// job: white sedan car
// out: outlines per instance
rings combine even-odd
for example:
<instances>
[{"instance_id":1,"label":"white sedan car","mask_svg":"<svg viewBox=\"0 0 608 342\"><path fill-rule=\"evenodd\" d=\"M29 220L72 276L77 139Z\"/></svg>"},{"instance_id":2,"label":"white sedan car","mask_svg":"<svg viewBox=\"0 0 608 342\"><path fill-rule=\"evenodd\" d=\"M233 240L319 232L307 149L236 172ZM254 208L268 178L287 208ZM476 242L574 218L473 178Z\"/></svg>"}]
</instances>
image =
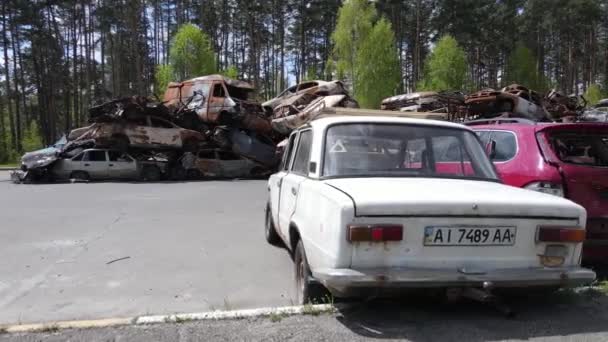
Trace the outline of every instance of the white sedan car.
<instances>
[{"instance_id":1,"label":"white sedan car","mask_svg":"<svg viewBox=\"0 0 608 342\"><path fill-rule=\"evenodd\" d=\"M365 295L370 292L408 288L480 289L534 287L556 288L591 283L595 278L595 272L580 267L582 243L585 237L586 211L581 206L559 197L508 186L501 183L475 133L462 125L438 121L382 116L334 116L317 119L293 132L290 136L279 171L270 177L268 185L269 197L266 212L266 239L275 246L284 243L294 255L297 295L299 304L317 300L325 286L336 297Z\"/></svg>"}]
</instances>

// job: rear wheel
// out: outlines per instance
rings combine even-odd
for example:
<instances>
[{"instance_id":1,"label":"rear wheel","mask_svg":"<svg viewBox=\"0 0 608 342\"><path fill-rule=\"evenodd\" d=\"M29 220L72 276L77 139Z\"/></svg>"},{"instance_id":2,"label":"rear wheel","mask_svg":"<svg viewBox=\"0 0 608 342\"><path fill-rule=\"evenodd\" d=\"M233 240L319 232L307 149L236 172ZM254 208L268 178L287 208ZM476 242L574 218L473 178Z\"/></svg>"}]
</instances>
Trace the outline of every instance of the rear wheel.
<instances>
[{"instance_id":1,"label":"rear wheel","mask_svg":"<svg viewBox=\"0 0 608 342\"><path fill-rule=\"evenodd\" d=\"M323 286L312 281L312 276L305 253L302 241L299 240L296 247L294 255L295 269L296 299L297 305L303 305L311 303L314 304L319 304L328 301L329 297L329 293Z\"/></svg>"},{"instance_id":2,"label":"rear wheel","mask_svg":"<svg viewBox=\"0 0 608 342\"><path fill-rule=\"evenodd\" d=\"M73 179L82 181L86 181L90 180L90 176L87 172L83 171L73 171L70 175L70 179Z\"/></svg>"},{"instance_id":3,"label":"rear wheel","mask_svg":"<svg viewBox=\"0 0 608 342\"><path fill-rule=\"evenodd\" d=\"M276 246L280 246L281 244L281 239L277 232L273 222L271 210L269 204L266 209L265 228L265 235L266 241L272 245Z\"/></svg>"},{"instance_id":4,"label":"rear wheel","mask_svg":"<svg viewBox=\"0 0 608 342\"><path fill-rule=\"evenodd\" d=\"M161 178L161 174L160 169L156 166L152 165L148 165L143 167L140 177L142 181L151 182L155 182L160 180Z\"/></svg>"}]
</instances>

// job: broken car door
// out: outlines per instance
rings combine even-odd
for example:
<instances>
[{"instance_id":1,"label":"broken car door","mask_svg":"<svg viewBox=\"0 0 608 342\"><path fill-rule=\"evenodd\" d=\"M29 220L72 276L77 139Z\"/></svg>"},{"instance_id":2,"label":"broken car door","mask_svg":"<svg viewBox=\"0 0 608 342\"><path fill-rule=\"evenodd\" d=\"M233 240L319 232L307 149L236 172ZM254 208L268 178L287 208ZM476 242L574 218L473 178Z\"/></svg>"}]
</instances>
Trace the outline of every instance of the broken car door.
<instances>
[{"instance_id":1,"label":"broken car door","mask_svg":"<svg viewBox=\"0 0 608 342\"><path fill-rule=\"evenodd\" d=\"M222 82L214 82L211 89L210 94L208 109L208 118L215 122L222 123L217 120L223 120L219 116L225 106L226 94L227 93Z\"/></svg>"}]
</instances>

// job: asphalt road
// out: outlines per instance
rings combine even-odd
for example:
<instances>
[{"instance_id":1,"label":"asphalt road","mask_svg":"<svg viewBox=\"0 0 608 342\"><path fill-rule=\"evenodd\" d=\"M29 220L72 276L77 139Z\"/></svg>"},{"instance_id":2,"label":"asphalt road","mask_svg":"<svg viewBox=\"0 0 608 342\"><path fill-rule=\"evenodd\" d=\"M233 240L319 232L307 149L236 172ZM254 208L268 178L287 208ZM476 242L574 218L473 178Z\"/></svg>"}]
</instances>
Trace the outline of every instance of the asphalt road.
<instances>
[{"instance_id":1,"label":"asphalt road","mask_svg":"<svg viewBox=\"0 0 608 342\"><path fill-rule=\"evenodd\" d=\"M8 181L8 172L0 171L0 316L0 324L100 318L275 306L292 305L292 263L286 251L266 244L263 233L263 209L266 197L266 182L260 180L214 181L171 183L114 183L17 185Z\"/></svg>"},{"instance_id":2,"label":"asphalt road","mask_svg":"<svg viewBox=\"0 0 608 342\"><path fill-rule=\"evenodd\" d=\"M163 341L362 341L370 340L411 341L519 341L593 341L604 342L608 340L608 297L592 290L578 295L567 293L512 299L510 305L519 313L513 318L507 319L488 306L469 302L447 303L422 297L409 299L405 301L375 301L342 307L337 314L308 315L288 317L277 317L216 321L207 321L77 330L63 330L56 332L0 335L0 341L12 342L23 341L132 341L136 342Z\"/></svg>"}]
</instances>

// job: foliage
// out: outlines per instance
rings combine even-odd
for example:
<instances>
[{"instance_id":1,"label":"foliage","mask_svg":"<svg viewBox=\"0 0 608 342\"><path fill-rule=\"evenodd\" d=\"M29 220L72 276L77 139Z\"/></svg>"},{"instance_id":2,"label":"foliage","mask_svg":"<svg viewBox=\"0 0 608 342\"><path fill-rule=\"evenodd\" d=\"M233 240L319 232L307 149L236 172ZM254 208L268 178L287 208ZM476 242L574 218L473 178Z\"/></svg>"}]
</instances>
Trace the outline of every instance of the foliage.
<instances>
[{"instance_id":1,"label":"foliage","mask_svg":"<svg viewBox=\"0 0 608 342\"><path fill-rule=\"evenodd\" d=\"M514 83L521 84L531 89L543 92L547 90L548 86L542 75L538 71L536 64L536 59L531 50L526 47L523 43L518 42L515 48L508 58L505 82L503 82L503 85L508 85Z\"/></svg>"},{"instance_id":2,"label":"foliage","mask_svg":"<svg viewBox=\"0 0 608 342\"><path fill-rule=\"evenodd\" d=\"M318 79L316 69L315 67L312 67L307 70L306 75L304 80L307 81L315 80Z\"/></svg>"},{"instance_id":3,"label":"foliage","mask_svg":"<svg viewBox=\"0 0 608 342\"><path fill-rule=\"evenodd\" d=\"M355 67L356 72L355 85L355 96L362 108L379 108L382 99L393 94L400 82L399 63L397 51L395 45L395 38L391 25L386 19L381 18L374 26L368 36L361 44L356 56L357 64Z\"/></svg>"},{"instance_id":4,"label":"foliage","mask_svg":"<svg viewBox=\"0 0 608 342\"><path fill-rule=\"evenodd\" d=\"M355 67L357 64L357 57L360 46L366 39L373 27L373 23L377 16L377 12L373 4L366 0L346 0L338 12L338 16L335 29L331 35L334 46L333 54L337 60L336 65L337 73L347 75L350 80L355 80Z\"/></svg>"},{"instance_id":5,"label":"foliage","mask_svg":"<svg viewBox=\"0 0 608 342\"><path fill-rule=\"evenodd\" d=\"M24 152L27 152L37 150L43 147L43 143L42 138L40 132L40 128L36 120L32 120L28 126L24 131L24 135L22 141L22 147Z\"/></svg>"},{"instance_id":6,"label":"foliage","mask_svg":"<svg viewBox=\"0 0 608 342\"><path fill-rule=\"evenodd\" d=\"M170 52L170 62L177 79L181 80L214 73L216 69L215 53L208 36L196 26L192 24L184 24L179 29L172 41Z\"/></svg>"},{"instance_id":7,"label":"foliage","mask_svg":"<svg viewBox=\"0 0 608 342\"><path fill-rule=\"evenodd\" d=\"M432 52L425 61L424 77L419 86L421 90L443 91L444 90L459 90L464 88L467 69L466 56L464 51L452 36L446 35L439 40Z\"/></svg>"},{"instance_id":8,"label":"foliage","mask_svg":"<svg viewBox=\"0 0 608 342\"><path fill-rule=\"evenodd\" d=\"M604 95L600 86L596 84L591 84L593 85L589 86L584 94L584 96L588 103L588 105L593 105L597 104L600 100L604 98Z\"/></svg>"},{"instance_id":9,"label":"foliage","mask_svg":"<svg viewBox=\"0 0 608 342\"><path fill-rule=\"evenodd\" d=\"M239 73L237 68L233 64L226 69L221 72L221 74L229 78L234 79L238 79L238 75Z\"/></svg>"},{"instance_id":10,"label":"foliage","mask_svg":"<svg viewBox=\"0 0 608 342\"><path fill-rule=\"evenodd\" d=\"M158 98L162 99L164 93L169 83L172 81L174 72L171 65L166 64L162 65L157 65L155 72L155 80L154 93Z\"/></svg>"}]
</instances>

